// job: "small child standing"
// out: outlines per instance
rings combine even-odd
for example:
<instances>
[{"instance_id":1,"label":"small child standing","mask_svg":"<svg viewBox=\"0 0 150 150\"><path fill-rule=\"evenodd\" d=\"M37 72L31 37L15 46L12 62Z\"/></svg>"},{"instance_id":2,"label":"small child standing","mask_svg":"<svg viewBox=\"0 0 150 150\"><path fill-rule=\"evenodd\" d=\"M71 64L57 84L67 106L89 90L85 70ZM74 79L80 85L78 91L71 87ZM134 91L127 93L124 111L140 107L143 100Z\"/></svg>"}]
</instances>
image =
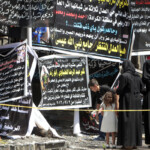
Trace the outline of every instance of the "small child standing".
<instances>
[{"instance_id":1,"label":"small child standing","mask_svg":"<svg viewBox=\"0 0 150 150\"><path fill-rule=\"evenodd\" d=\"M115 142L115 138L118 126L117 113L116 111L115 113L116 105L116 95L112 92L106 92L106 93L103 98L102 111L103 118L101 127L101 131L106 133L106 148L110 148L109 143L109 135L111 132L112 136L112 148L116 148Z\"/></svg>"}]
</instances>

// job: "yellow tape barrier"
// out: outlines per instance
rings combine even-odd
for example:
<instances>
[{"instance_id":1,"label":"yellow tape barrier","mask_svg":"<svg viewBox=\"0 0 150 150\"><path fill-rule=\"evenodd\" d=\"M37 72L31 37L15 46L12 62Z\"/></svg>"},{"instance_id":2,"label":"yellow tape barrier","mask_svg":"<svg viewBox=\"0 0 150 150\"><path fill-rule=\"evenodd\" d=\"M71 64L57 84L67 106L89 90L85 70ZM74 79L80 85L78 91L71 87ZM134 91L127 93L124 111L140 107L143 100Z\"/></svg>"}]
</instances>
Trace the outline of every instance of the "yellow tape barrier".
<instances>
[{"instance_id":1,"label":"yellow tape barrier","mask_svg":"<svg viewBox=\"0 0 150 150\"><path fill-rule=\"evenodd\" d=\"M9 143L5 140L0 139L0 144L7 144Z\"/></svg>"},{"instance_id":2,"label":"yellow tape barrier","mask_svg":"<svg viewBox=\"0 0 150 150\"><path fill-rule=\"evenodd\" d=\"M36 107L24 106L18 105L4 104L0 104L2 106L13 107L17 107L28 108L33 109L48 110L58 110L73 111L98 111L100 110L87 109L83 109L77 108L75 109L61 108L56 109L58 108L53 108L47 107L49 108L41 107ZM123 112L128 111L126 112L130 111L132 112L135 111L139 111L137 112L141 111L144 112L142 111L146 112L144 111L150 111L150 109L144 109L140 110L136 109L134 110L101 110L104 111L112 111Z\"/></svg>"}]
</instances>

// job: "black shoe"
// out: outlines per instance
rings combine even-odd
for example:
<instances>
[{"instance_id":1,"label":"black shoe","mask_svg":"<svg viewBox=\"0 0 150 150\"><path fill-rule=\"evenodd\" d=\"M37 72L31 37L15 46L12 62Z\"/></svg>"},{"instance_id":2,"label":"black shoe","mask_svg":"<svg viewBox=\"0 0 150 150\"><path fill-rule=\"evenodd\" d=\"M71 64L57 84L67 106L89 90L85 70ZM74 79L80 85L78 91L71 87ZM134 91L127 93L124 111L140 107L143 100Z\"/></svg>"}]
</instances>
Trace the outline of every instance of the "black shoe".
<instances>
[{"instance_id":1,"label":"black shoe","mask_svg":"<svg viewBox=\"0 0 150 150\"><path fill-rule=\"evenodd\" d=\"M96 141L105 141L105 138L103 138L99 136L93 140Z\"/></svg>"}]
</instances>

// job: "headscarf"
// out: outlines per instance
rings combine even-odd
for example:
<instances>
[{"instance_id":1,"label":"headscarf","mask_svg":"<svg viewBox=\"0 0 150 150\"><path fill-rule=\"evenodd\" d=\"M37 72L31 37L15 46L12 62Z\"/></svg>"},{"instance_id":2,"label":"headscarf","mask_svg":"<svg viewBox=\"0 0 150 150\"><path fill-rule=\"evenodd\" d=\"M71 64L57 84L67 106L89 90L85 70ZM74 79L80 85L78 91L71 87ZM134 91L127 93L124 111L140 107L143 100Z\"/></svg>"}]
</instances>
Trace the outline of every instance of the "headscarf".
<instances>
[{"instance_id":1,"label":"headscarf","mask_svg":"<svg viewBox=\"0 0 150 150\"><path fill-rule=\"evenodd\" d=\"M145 80L145 82L149 80L150 80L150 60L146 60L143 66L143 77L142 75L143 83Z\"/></svg>"},{"instance_id":2,"label":"headscarf","mask_svg":"<svg viewBox=\"0 0 150 150\"><path fill-rule=\"evenodd\" d=\"M139 76L137 72L136 73L135 68L133 64L130 60L126 60L122 62L124 63L122 65L123 71L123 73L127 72L135 76Z\"/></svg>"}]
</instances>

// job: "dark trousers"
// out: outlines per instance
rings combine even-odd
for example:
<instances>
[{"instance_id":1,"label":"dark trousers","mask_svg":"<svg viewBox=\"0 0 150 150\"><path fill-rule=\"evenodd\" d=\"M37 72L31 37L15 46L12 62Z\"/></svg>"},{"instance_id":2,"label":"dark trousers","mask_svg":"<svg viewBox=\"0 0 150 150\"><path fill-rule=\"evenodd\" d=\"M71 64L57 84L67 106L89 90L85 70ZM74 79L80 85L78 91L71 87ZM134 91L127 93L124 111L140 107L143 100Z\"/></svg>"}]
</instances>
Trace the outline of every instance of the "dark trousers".
<instances>
[{"instance_id":1,"label":"dark trousers","mask_svg":"<svg viewBox=\"0 0 150 150\"><path fill-rule=\"evenodd\" d=\"M99 113L99 136L103 138L105 138L105 133L103 132L101 132L101 127L103 116L102 117L101 113Z\"/></svg>"}]
</instances>

